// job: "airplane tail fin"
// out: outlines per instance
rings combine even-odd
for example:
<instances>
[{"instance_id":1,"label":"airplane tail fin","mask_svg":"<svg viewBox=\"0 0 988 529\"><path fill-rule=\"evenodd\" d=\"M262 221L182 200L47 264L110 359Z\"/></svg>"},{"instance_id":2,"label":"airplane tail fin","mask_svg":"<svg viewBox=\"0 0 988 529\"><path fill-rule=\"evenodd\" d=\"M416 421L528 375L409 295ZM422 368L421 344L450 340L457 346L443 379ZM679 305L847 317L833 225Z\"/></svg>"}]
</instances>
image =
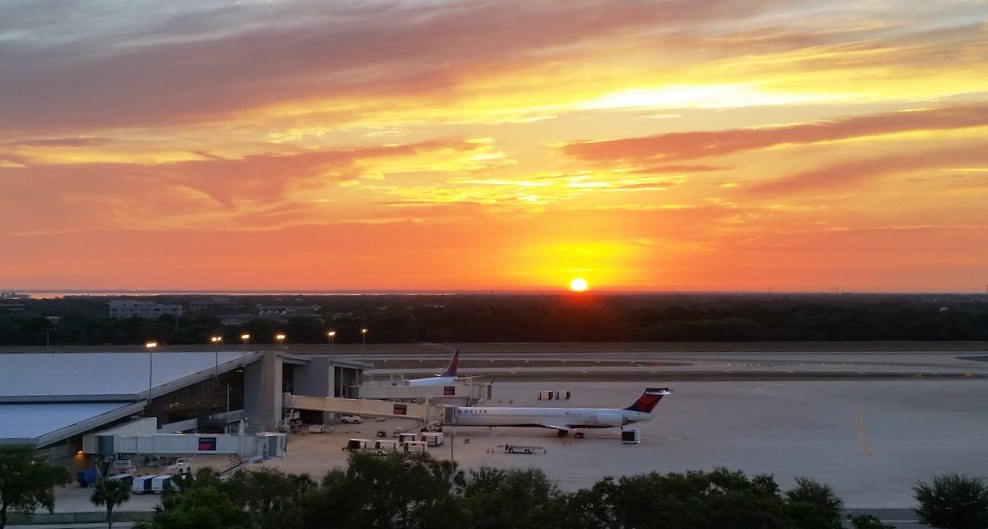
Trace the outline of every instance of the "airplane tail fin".
<instances>
[{"instance_id":1,"label":"airplane tail fin","mask_svg":"<svg viewBox=\"0 0 988 529\"><path fill-rule=\"evenodd\" d=\"M459 349L456 349L451 357L450 362L448 366L444 372L439 375L442 377L456 377L457 370L458 366L459 354Z\"/></svg>"},{"instance_id":2,"label":"airplane tail fin","mask_svg":"<svg viewBox=\"0 0 988 529\"><path fill-rule=\"evenodd\" d=\"M663 397L672 393L668 388L646 388L642 394L635 403L624 409L632 411L647 413L651 413Z\"/></svg>"}]
</instances>

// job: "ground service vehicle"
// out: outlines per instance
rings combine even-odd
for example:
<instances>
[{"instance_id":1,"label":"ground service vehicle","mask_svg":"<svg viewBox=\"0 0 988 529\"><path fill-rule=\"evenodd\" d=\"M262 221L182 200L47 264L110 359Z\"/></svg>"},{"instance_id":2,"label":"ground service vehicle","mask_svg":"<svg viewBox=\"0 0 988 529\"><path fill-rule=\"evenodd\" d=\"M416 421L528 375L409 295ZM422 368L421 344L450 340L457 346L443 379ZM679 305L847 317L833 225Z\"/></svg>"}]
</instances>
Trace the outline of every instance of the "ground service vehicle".
<instances>
[{"instance_id":1,"label":"ground service vehicle","mask_svg":"<svg viewBox=\"0 0 988 529\"><path fill-rule=\"evenodd\" d=\"M153 477L151 480L151 493L159 494L165 491L173 488L172 475L159 475Z\"/></svg>"},{"instance_id":2,"label":"ground service vehicle","mask_svg":"<svg viewBox=\"0 0 988 529\"><path fill-rule=\"evenodd\" d=\"M134 494L150 494L152 491L152 479L156 476L152 475L144 475L142 476L134 477L131 486L131 492Z\"/></svg>"},{"instance_id":3,"label":"ground service vehicle","mask_svg":"<svg viewBox=\"0 0 988 529\"><path fill-rule=\"evenodd\" d=\"M362 451L367 450L370 445L371 447L371 441L366 439L349 439L343 449L347 451Z\"/></svg>"},{"instance_id":4,"label":"ground service vehicle","mask_svg":"<svg viewBox=\"0 0 988 529\"><path fill-rule=\"evenodd\" d=\"M186 457L178 457L175 462L167 467L168 472L175 474L191 473L191 459Z\"/></svg>"},{"instance_id":5,"label":"ground service vehicle","mask_svg":"<svg viewBox=\"0 0 988 529\"><path fill-rule=\"evenodd\" d=\"M442 432L419 432L419 439L424 442L429 446L441 446L444 441L444 437Z\"/></svg>"},{"instance_id":6,"label":"ground service vehicle","mask_svg":"<svg viewBox=\"0 0 988 529\"><path fill-rule=\"evenodd\" d=\"M394 452L398 450L398 442L394 440L375 440L373 450L380 455L384 455L388 453Z\"/></svg>"},{"instance_id":7,"label":"ground service vehicle","mask_svg":"<svg viewBox=\"0 0 988 529\"><path fill-rule=\"evenodd\" d=\"M505 444L505 451L510 454L533 454L538 452L545 453L545 448L539 446L515 445Z\"/></svg>"},{"instance_id":8,"label":"ground service vehicle","mask_svg":"<svg viewBox=\"0 0 988 529\"><path fill-rule=\"evenodd\" d=\"M427 453L427 443L420 441L409 441L401 443L401 451L408 453Z\"/></svg>"}]
</instances>

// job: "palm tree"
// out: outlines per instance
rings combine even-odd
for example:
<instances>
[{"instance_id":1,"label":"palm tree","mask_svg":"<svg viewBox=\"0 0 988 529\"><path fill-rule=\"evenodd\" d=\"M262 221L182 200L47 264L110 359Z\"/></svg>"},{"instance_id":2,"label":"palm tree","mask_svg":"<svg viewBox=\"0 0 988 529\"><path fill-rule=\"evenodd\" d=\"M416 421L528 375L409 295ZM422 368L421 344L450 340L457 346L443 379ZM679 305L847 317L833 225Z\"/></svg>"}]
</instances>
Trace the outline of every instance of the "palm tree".
<instances>
[{"instance_id":1,"label":"palm tree","mask_svg":"<svg viewBox=\"0 0 988 529\"><path fill-rule=\"evenodd\" d=\"M96 505L105 505L107 514L106 519L108 525L108 529L112 529L112 513L114 508L128 500L130 496L130 487L120 480L116 480L105 478L100 478L95 482L91 501Z\"/></svg>"}]
</instances>

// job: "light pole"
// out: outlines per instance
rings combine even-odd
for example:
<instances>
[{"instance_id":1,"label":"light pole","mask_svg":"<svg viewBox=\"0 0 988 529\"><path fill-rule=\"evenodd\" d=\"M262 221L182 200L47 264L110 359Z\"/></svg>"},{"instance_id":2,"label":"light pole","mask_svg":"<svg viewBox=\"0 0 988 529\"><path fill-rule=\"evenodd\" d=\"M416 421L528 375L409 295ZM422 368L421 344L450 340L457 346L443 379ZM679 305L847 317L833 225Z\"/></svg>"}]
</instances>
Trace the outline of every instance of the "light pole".
<instances>
[{"instance_id":1,"label":"light pole","mask_svg":"<svg viewBox=\"0 0 988 529\"><path fill-rule=\"evenodd\" d=\"M275 339L279 346L283 348L284 343L286 339L286 335L283 333L279 333L275 335Z\"/></svg>"},{"instance_id":2,"label":"light pole","mask_svg":"<svg viewBox=\"0 0 988 529\"><path fill-rule=\"evenodd\" d=\"M246 361L247 346L251 336L249 333L243 333L240 337L243 343L242 360L242 366L245 370Z\"/></svg>"},{"instance_id":3,"label":"light pole","mask_svg":"<svg viewBox=\"0 0 988 529\"><path fill-rule=\"evenodd\" d=\"M329 340L331 346L331 350L334 349L336 331L335 330L331 330L327 332L327 336Z\"/></svg>"},{"instance_id":4,"label":"light pole","mask_svg":"<svg viewBox=\"0 0 988 529\"><path fill-rule=\"evenodd\" d=\"M153 382L153 352L158 345L158 341L147 341L145 346L149 353L149 365L148 388L148 393L147 397L149 414L151 410L151 394Z\"/></svg>"},{"instance_id":5,"label":"light pole","mask_svg":"<svg viewBox=\"0 0 988 529\"><path fill-rule=\"evenodd\" d=\"M362 340L361 355L361 363L366 361L365 357L366 353L366 337L369 330L365 327L360 329Z\"/></svg>"},{"instance_id":6,"label":"light pole","mask_svg":"<svg viewBox=\"0 0 988 529\"><path fill-rule=\"evenodd\" d=\"M221 345L223 341L223 337L219 335L215 335L210 337L210 341L214 347L214 378L218 378L218 352Z\"/></svg>"}]
</instances>

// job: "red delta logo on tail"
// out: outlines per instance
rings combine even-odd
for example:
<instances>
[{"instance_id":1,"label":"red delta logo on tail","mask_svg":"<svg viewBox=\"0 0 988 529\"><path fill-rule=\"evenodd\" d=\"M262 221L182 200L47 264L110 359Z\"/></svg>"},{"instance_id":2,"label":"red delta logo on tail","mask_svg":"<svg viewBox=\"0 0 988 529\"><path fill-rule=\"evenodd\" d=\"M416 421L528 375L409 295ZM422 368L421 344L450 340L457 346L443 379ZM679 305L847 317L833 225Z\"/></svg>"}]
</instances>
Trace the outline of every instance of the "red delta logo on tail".
<instances>
[{"instance_id":1,"label":"red delta logo on tail","mask_svg":"<svg viewBox=\"0 0 988 529\"><path fill-rule=\"evenodd\" d=\"M445 371L438 376L442 377L456 377L457 370L458 366L459 354L459 349L456 349L452 356L449 364Z\"/></svg>"},{"instance_id":2,"label":"red delta logo on tail","mask_svg":"<svg viewBox=\"0 0 988 529\"><path fill-rule=\"evenodd\" d=\"M646 413L651 413L663 397L672 393L668 388L646 388L642 395L638 398L636 402L624 410Z\"/></svg>"}]
</instances>

